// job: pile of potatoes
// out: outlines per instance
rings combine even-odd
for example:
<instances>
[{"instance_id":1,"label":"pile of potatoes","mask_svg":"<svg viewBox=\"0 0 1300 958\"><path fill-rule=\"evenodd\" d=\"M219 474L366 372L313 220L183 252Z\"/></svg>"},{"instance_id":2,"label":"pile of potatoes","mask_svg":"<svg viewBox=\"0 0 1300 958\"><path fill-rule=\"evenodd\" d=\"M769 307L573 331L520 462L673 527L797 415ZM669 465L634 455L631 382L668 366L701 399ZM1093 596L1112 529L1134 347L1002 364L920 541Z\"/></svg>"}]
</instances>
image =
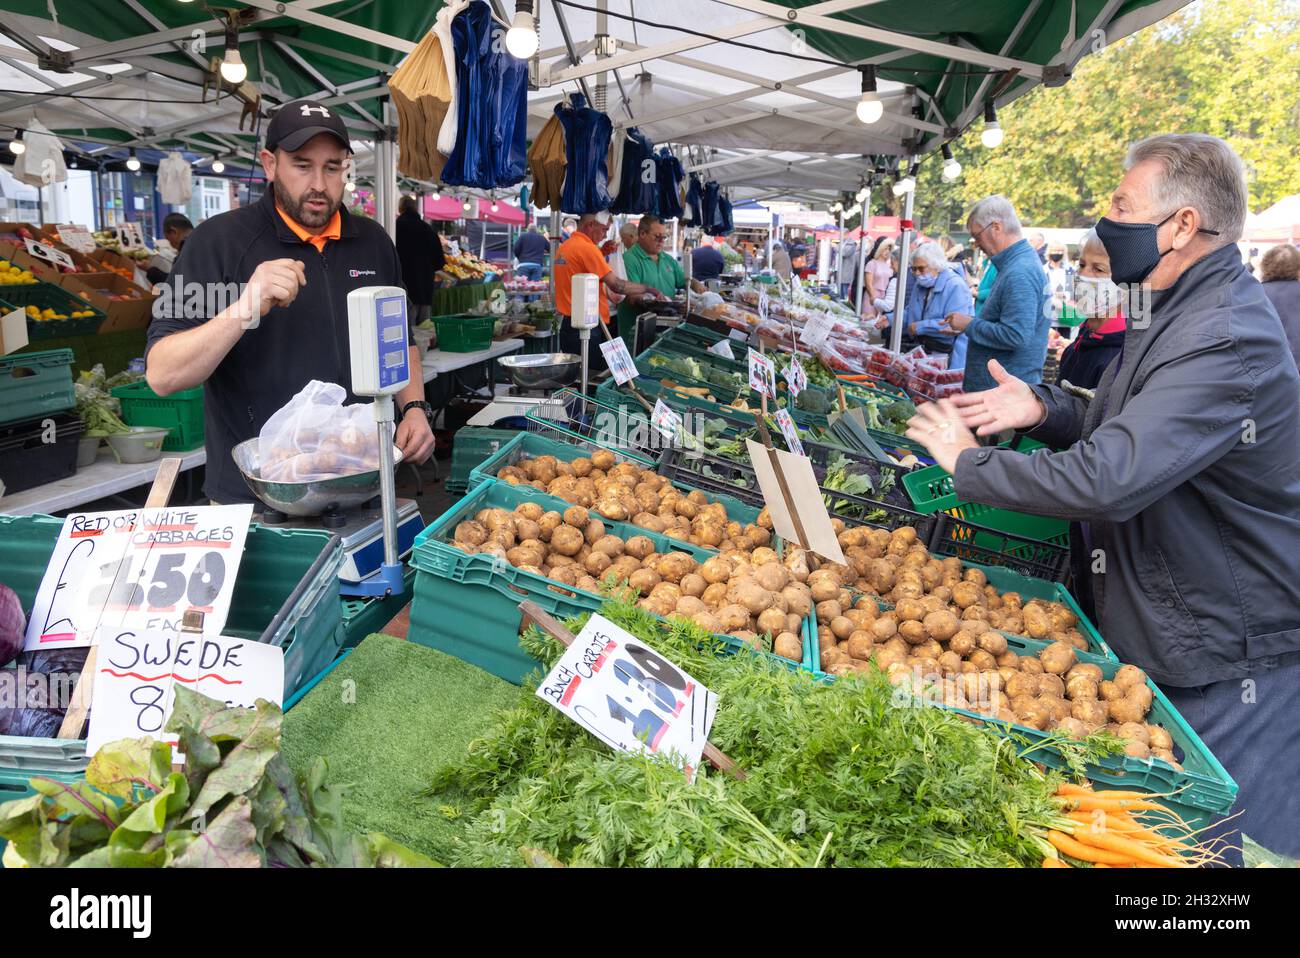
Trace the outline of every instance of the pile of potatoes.
<instances>
[{"instance_id":1,"label":"pile of potatoes","mask_svg":"<svg viewBox=\"0 0 1300 958\"><path fill-rule=\"evenodd\" d=\"M674 488L667 478L631 462L618 462L613 451L595 449L589 457L578 457L567 463L551 455L525 459L499 470L496 478L511 485L528 485L565 501L592 510L600 516L613 521L624 521L677 540L712 549L745 552L770 543L770 522L765 530L728 520L724 507L697 490L686 493Z\"/></svg>"},{"instance_id":2,"label":"pile of potatoes","mask_svg":"<svg viewBox=\"0 0 1300 958\"><path fill-rule=\"evenodd\" d=\"M757 528L754 538L763 542L744 554L715 555L702 564L684 552L657 553L654 541L644 534L622 538L607 532L604 522L585 506L572 505L563 512L545 511L539 503L522 503L513 510L485 509L457 525L450 544L467 553L487 555L560 584L592 592L623 588L640 606L660 616L682 616L714 634L730 635L794 661L802 660L801 622L813 607L811 590L798 576L809 574L801 552L792 557L793 572L767 545L769 532ZM704 514L716 516L721 504L703 506Z\"/></svg>"}]
</instances>

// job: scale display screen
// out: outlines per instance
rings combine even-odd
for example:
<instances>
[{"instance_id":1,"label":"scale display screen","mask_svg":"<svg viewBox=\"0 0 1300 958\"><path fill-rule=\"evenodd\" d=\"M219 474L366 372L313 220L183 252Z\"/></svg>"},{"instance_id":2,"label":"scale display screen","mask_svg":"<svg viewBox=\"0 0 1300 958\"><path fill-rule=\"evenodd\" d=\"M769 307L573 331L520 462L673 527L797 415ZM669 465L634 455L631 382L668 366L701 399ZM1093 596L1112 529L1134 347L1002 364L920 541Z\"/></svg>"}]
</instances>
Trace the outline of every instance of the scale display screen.
<instances>
[{"instance_id":1,"label":"scale display screen","mask_svg":"<svg viewBox=\"0 0 1300 958\"><path fill-rule=\"evenodd\" d=\"M378 345L378 355L380 360L379 379L381 388L386 388L409 379L409 353L407 341L406 297L388 297L376 301Z\"/></svg>"}]
</instances>

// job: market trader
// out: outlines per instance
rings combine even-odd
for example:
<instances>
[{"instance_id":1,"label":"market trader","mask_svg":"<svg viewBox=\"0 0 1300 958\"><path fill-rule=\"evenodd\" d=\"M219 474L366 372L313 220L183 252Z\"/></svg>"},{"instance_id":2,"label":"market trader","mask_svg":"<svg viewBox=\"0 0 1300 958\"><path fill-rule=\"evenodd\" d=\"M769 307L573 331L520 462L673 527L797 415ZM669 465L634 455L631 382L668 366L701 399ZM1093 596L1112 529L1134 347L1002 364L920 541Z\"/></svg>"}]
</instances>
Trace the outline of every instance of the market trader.
<instances>
[{"instance_id":1,"label":"market trader","mask_svg":"<svg viewBox=\"0 0 1300 958\"><path fill-rule=\"evenodd\" d=\"M1084 523L1079 549L1104 636L1121 658L1146 670L1237 782L1240 816L1227 823L1273 852L1300 858L1300 581L1295 574L1300 545L1300 379L1280 320L1236 249L1248 209L1243 162L1223 140L1202 134L1155 136L1132 146L1107 216L1096 225L1116 284L1150 294L1150 307L1137 323L1131 319L1121 355L1105 369L1091 403L1049 385L1028 386L990 362L997 389L924 405L908 430L952 476L959 499ZM1024 430L1061 452L978 449L970 427L985 435L1009 428Z\"/></svg>"},{"instance_id":2,"label":"market trader","mask_svg":"<svg viewBox=\"0 0 1300 958\"><path fill-rule=\"evenodd\" d=\"M254 501L230 454L235 444L257 436L265 422L312 379L351 387L347 296L354 288L403 284L395 246L378 223L343 210L344 172L351 146L341 117L312 100L285 103L271 120L260 159L269 185L260 201L205 220L189 238L155 307L148 333L146 377L154 391L163 396L206 383L205 408L207 470L204 491L210 500L222 504ZM410 345L412 382L394 398L400 415L394 440L408 461L425 462L434 448L417 349ZM203 302L195 303L194 291L203 290Z\"/></svg>"},{"instance_id":3,"label":"market trader","mask_svg":"<svg viewBox=\"0 0 1300 958\"><path fill-rule=\"evenodd\" d=\"M572 315L572 280L575 275L589 273L597 276L602 287L598 297L601 323L609 325L609 305L604 287L626 296L659 298L659 293L651 287L617 277L599 247L608 232L609 216L605 212L583 215L577 222L571 236L558 247L553 271L557 312L565 319L561 327L561 349L575 355L581 352L581 336L568 320ZM604 368L603 356L597 345L589 349L590 361L595 368ZM596 344L604 341L604 334L592 333Z\"/></svg>"},{"instance_id":4,"label":"market trader","mask_svg":"<svg viewBox=\"0 0 1300 958\"><path fill-rule=\"evenodd\" d=\"M637 224L637 242L623 253L623 264L629 280L654 289L667 300L687 284L681 264L671 255L663 251L668 238L668 227L663 220L651 215L644 215ZM637 299L633 297L620 303L617 310L618 333L632 351L636 319L639 314ZM703 284L692 280L692 289L699 294L707 291Z\"/></svg>"}]
</instances>

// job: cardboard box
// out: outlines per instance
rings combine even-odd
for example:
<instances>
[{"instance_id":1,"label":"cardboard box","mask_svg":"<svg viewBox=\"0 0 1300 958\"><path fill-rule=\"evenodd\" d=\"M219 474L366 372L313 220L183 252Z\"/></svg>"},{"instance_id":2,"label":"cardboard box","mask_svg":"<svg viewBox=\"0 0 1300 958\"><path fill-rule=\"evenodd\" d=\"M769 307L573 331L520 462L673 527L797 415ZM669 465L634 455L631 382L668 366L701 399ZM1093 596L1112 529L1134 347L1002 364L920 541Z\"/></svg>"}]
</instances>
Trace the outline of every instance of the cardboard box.
<instances>
[{"instance_id":1,"label":"cardboard box","mask_svg":"<svg viewBox=\"0 0 1300 958\"><path fill-rule=\"evenodd\" d=\"M24 230L29 234L31 239L41 242L53 242L57 240L56 236L48 232L43 228L27 222L15 221L13 222L0 222L0 240L17 239L17 234ZM0 243L0 256L8 258L5 249L8 243ZM22 247L21 239L18 239L18 246Z\"/></svg>"},{"instance_id":2,"label":"cardboard box","mask_svg":"<svg viewBox=\"0 0 1300 958\"><path fill-rule=\"evenodd\" d=\"M57 267L45 260L30 255L25 248L15 248L9 253L1 257L9 260L12 265L24 270L30 271L35 278L42 281L61 286L64 273Z\"/></svg>"},{"instance_id":3,"label":"cardboard box","mask_svg":"<svg viewBox=\"0 0 1300 958\"><path fill-rule=\"evenodd\" d=\"M66 290L80 296L105 313L106 320L100 329L101 333L146 328L150 320L155 297L117 274L67 274L63 286ZM130 293L143 293L139 298L124 300L111 298Z\"/></svg>"}]
</instances>

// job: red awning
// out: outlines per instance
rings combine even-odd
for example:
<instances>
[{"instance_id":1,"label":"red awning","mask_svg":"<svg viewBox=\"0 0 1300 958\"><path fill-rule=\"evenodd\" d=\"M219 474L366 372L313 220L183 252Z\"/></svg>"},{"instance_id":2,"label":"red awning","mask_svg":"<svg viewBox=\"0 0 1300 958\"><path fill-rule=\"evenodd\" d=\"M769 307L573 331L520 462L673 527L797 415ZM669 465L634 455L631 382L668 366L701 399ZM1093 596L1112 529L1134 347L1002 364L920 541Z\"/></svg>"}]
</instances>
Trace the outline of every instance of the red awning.
<instances>
[{"instance_id":1,"label":"red awning","mask_svg":"<svg viewBox=\"0 0 1300 958\"><path fill-rule=\"evenodd\" d=\"M424 200L424 217L429 219L442 220L455 220L463 218L474 218L463 211L462 201L449 195L442 195L435 201L432 196L425 195Z\"/></svg>"},{"instance_id":2,"label":"red awning","mask_svg":"<svg viewBox=\"0 0 1300 958\"><path fill-rule=\"evenodd\" d=\"M478 203L478 210L479 218L493 223L511 225L522 225L526 222L523 210L503 200L495 201L498 208L496 212L491 211L492 201L480 199Z\"/></svg>"}]
</instances>

